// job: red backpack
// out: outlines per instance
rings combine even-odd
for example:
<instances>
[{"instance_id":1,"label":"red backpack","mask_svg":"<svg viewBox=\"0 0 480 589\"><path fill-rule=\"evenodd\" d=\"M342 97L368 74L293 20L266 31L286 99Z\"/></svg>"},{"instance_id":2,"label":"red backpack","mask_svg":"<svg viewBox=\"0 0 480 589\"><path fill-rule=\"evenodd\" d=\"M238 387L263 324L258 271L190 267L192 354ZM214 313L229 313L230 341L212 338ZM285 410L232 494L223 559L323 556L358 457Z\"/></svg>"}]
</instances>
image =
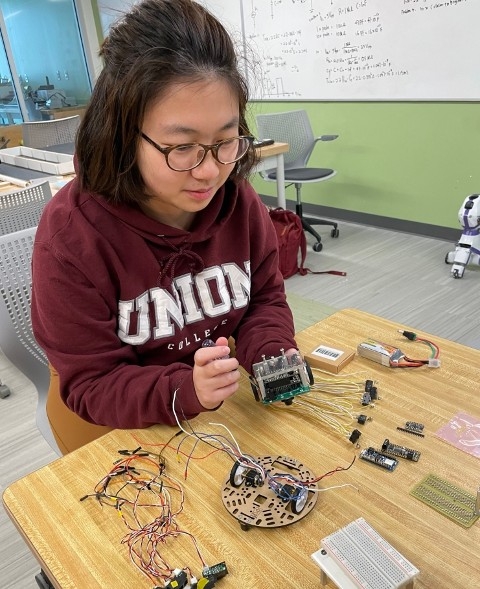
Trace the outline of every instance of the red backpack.
<instances>
[{"instance_id":1,"label":"red backpack","mask_svg":"<svg viewBox=\"0 0 480 589\"><path fill-rule=\"evenodd\" d=\"M279 254L279 262L281 273L285 279L290 277L296 274L305 275L309 273L314 274L333 274L343 276L347 273L334 270L324 271L313 271L304 267L306 255L307 244L305 235L300 217L291 210L281 208L269 209L269 214L277 234Z\"/></svg>"}]
</instances>

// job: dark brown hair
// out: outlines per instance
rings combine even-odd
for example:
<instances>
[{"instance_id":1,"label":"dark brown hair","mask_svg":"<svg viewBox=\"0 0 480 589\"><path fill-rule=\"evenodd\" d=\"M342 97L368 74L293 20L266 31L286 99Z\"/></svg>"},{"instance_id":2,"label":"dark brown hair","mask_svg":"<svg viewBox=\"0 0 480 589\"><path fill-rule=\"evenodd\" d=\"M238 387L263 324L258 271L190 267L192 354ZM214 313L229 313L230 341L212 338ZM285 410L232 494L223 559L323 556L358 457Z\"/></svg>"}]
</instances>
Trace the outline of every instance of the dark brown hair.
<instances>
[{"instance_id":1,"label":"dark brown hair","mask_svg":"<svg viewBox=\"0 0 480 589\"><path fill-rule=\"evenodd\" d=\"M96 83L76 138L77 175L82 189L100 194L108 201L118 203L133 203L147 199L144 183L137 164L137 151L140 138L139 133L147 107L162 96L172 84L184 81L196 82L205 79L221 78L229 83L234 92L238 95L241 133L250 135L245 114L248 98L248 91L244 76L240 73L238 60L232 40L220 22L199 4L191 0L143 0L126 13L111 29L99 51L105 63ZM238 162L230 177L234 180L244 177L250 172L255 162L254 150L250 149L242 160Z\"/></svg>"}]
</instances>

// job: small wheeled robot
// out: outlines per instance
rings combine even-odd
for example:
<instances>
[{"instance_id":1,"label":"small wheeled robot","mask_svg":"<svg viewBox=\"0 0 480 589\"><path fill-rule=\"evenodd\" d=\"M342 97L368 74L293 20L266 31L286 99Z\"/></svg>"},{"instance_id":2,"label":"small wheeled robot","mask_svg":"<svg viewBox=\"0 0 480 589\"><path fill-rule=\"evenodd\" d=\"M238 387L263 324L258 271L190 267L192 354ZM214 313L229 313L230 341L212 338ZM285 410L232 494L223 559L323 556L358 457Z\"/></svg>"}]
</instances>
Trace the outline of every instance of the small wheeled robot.
<instances>
[{"instance_id":1,"label":"small wheeled robot","mask_svg":"<svg viewBox=\"0 0 480 589\"><path fill-rule=\"evenodd\" d=\"M456 245L456 249L447 253L444 261L448 264L452 264L451 273L454 278L462 278L467 264L475 264L480 265L480 194L472 194L465 199L458 213L458 217L463 229L462 235Z\"/></svg>"},{"instance_id":2,"label":"small wheeled robot","mask_svg":"<svg viewBox=\"0 0 480 589\"><path fill-rule=\"evenodd\" d=\"M250 376L250 383L256 400L266 404L281 401L288 405L292 403L295 396L305 393L310 391L310 387L314 382L313 374L307 362L297 353L287 357L282 349L280 356L267 358L264 355L261 361L253 365L253 375Z\"/></svg>"},{"instance_id":3,"label":"small wheeled robot","mask_svg":"<svg viewBox=\"0 0 480 589\"><path fill-rule=\"evenodd\" d=\"M243 455L234 464L222 490L222 498L224 505L229 512L240 524L242 530L247 531L252 527L269 528L289 525L305 517L314 507L318 497L317 478L303 463L290 457L275 455L254 458Z\"/></svg>"}]
</instances>

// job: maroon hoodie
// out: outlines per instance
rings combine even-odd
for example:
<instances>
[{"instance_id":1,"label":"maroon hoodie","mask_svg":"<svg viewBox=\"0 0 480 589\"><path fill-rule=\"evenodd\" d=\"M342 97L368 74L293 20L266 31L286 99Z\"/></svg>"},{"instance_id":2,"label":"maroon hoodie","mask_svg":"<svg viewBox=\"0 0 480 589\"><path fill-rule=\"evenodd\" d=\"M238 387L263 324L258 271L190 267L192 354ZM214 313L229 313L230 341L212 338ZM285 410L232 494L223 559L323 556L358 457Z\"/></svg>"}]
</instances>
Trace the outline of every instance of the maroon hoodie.
<instances>
[{"instance_id":1,"label":"maroon hoodie","mask_svg":"<svg viewBox=\"0 0 480 589\"><path fill-rule=\"evenodd\" d=\"M60 376L61 396L69 407L83 418L93 423L122 428L146 427L157 423L176 424L172 408L173 392L178 389L175 407L178 415L190 418L205 410L196 397L192 378L193 355L206 338L235 337L236 357L248 373L263 354L270 356L296 346L291 312L286 302L283 279L278 267L277 241L267 210L247 181L237 186L229 181L217 193L206 209L198 213L190 231L173 228L146 216L138 207L108 205L100 196L79 192L78 182L74 180L58 192L45 208L37 231L33 256L32 320L35 336Z\"/></svg>"}]
</instances>

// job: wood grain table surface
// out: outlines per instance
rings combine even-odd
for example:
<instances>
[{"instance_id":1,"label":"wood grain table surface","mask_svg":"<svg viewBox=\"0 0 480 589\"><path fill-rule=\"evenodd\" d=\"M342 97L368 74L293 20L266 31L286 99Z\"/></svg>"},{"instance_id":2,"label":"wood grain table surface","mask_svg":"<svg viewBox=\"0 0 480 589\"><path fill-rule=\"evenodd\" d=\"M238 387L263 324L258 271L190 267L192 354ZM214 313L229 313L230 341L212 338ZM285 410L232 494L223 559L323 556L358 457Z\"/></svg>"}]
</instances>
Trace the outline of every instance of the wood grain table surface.
<instances>
[{"instance_id":1,"label":"wood grain table surface","mask_svg":"<svg viewBox=\"0 0 480 589\"><path fill-rule=\"evenodd\" d=\"M269 145L257 148L260 154L260 157L263 158L274 156L279 154L288 152L289 148L289 144L281 142L275 142Z\"/></svg>"},{"instance_id":2,"label":"wood grain table surface","mask_svg":"<svg viewBox=\"0 0 480 589\"><path fill-rule=\"evenodd\" d=\"M184 439L178 453L180 435L163 452L167 473L179 480L185 491L184 510L178 517L179 526L193 535L206 562L210 565L225 561L230 573L216 584L220 588L291 588L316 589L320 587L320 570L310 555L319 549L321 539L361 516L421 572L414 583L417 589L478 589L480 585L480 521L467 529L408 494L430 472L474 494L480 482L479 459L438 438L435 433L460 411L480 418L480 352L440 338L416 332L440 346L441 368L390 369L358 356L337 376L357 382L374 379L380 397L373 406L363 407L358 399L353 402L352 415L366 414L373 419L361 426L353 418L348 428L361 430L360 447L381 446L384 439L421 451L418 463L402 459L393 473L358 459L359 448L316 416L284 404L276 408L255 402L246 374L242 378L242 389L217 411L200 415L188 424L197 432L227 434L217 423L227 426L243 452L255 456L285 455L299 460L318 476L350 464L357 455L352 467L322 479L317 504L307 516L292 525L271 529L252 527L246 532L224 507L221 494L232 467L231 457L191 438ZM157 453L179 428L155 426L146 430L117 430L11 484L2 496L7 512L58 589L115 589L119 587L151 588L155 584L133 566L122 540L128 530L114 509L103 507L93 498L80 501L112 467L120 449L144 448ZM396 345L412 357L428 358L429 350L423 343L407 341L397 329L413 329L351 308L338 312L298 334L297 341L304 354L320 343L341 349L352 348L369 337ZM181 537L167 540L161 555L176 568L190 567L197 576L202 567L191 540ZM408 420L424 423L424 439L396 430Z\"/></svg>"}]
</instances>

